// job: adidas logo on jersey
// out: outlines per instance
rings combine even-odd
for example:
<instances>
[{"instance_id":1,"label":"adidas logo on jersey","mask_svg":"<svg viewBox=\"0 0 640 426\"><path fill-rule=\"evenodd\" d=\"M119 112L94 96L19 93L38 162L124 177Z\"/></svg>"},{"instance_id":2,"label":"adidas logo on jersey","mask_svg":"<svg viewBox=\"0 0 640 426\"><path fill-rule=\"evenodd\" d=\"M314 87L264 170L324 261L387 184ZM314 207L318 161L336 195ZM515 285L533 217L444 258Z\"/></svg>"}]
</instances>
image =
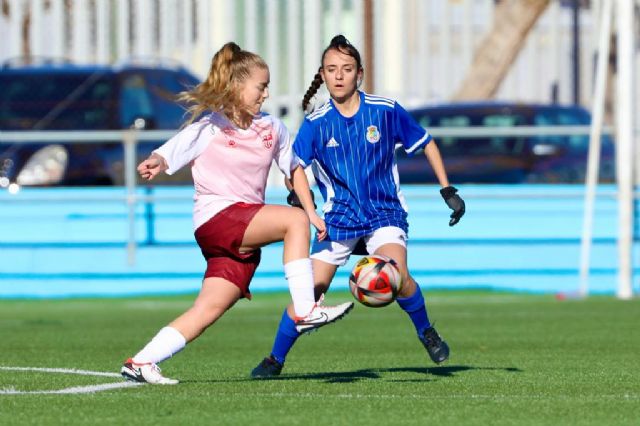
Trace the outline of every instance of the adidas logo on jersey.
<instances>
[{"instance_id":1,"label":"adidas logo on jersey","mask_svg":"<svg viewBox=\"0 0 640 426\"><path fill-rule=\"evenodd\" d=\"M334 147L338 147L339 145L339 144L333 137L327 142L326 146L327 148Z\"/></svg>"}]
</instances>

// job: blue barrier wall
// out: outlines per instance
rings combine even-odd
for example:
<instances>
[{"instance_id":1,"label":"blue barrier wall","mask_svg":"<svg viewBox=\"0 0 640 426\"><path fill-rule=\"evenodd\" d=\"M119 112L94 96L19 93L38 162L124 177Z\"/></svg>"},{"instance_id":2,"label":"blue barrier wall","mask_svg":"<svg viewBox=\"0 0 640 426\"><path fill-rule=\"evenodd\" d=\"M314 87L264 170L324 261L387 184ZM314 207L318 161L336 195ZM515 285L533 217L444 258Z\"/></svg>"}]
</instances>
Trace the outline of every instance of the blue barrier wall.
<instances>
[{"instance_id":1,"label":"blue barrier wall","mask_svg":"<svg viewBox=\"0 0 640 426\"><path fill-rule=\"evenodd\" d=\"M151 193L160 199L152 203L140 203L136 209L136 236L138 244L135 265L128 265L126 246L128 236L127 213L124 188L26 189L17 194L0 193L0 297L51 297L197 292L205 264L194 241L191 221L192 189L187 187L140 188L140 195ZM467 203L467 214L456 227L448 227L449 211L434 186L406 186L403 191L410 207L409 265L413 275L424 289L484 288L533 292L572 292L578 289L578 274L584 199L582 186L559 185L474 186L459 187ZM599 187L594 222L590 286L591 292L614 294L617 284L617 204L612 186ZM275 244L263 249L263 261L252 284L252 292L287 289L281 266L282 245ZM352 259L337 275L333 288L346 288L349 271L357 259ZM267 202L284 203L286 193L280 189L269 189Z\"/></svg>"}]
</instances>

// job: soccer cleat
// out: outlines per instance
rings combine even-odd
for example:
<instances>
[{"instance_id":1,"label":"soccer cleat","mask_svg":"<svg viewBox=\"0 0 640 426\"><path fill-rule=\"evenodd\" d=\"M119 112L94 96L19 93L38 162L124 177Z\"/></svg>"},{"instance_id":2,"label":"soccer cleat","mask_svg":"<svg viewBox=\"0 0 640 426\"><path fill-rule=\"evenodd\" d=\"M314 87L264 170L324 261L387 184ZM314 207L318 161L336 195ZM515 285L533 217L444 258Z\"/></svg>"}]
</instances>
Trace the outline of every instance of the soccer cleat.
<instances>
[{"instance_id":1,"label":"soccer cleat","mask_svg":"<svg viewBox=\"0 0 640 426\"><path fill-rule=\"evenodd\" d=\"M420 340L424 346L433 362L439 364L447 360L449 356L449 346L440 336L437 332L434 327L429 327L424 333Z\"/></svg>"},{"instance_id":2,"label":"soccer cleat","mask_svg":"<svg viewBox=\"0 0 640 426\"><path fill-rule=\"evenodd\" d=\"M267 378L277 376L281 373L283 366L284 365L280 363L271 355L263 359L258 366L253 369L251 373L251 377L255 379Z\"/></svg>"},{"instance_id":3,"label":"soccer cleat","mask_svg":"<svg viewBox=\"0 0 640 426\"><path fill-rule=\"evenodd\" d=\"M121 375L127 380L135 382L144 383L163 385L168 385L179 384L178 380L166 378L161 373L161 369L154 363L148 363L140 364L134 363L132 359L130 358L126 360L121 369Z\"/></svg>"},{"instance_id":4,"label":"soccer cleat","mask_svg":"<svg viewBox=\"0 0 640 426\"><path fill-rule=\"evenodd\" d=\"M320 306L324 298L322 296L312 310L306 317L295 317L296 330L300 333L309 332L318 328L336 321L343 317L353 308L354 304L352 301L335 306Z\"/></svg>"}]
</instances>

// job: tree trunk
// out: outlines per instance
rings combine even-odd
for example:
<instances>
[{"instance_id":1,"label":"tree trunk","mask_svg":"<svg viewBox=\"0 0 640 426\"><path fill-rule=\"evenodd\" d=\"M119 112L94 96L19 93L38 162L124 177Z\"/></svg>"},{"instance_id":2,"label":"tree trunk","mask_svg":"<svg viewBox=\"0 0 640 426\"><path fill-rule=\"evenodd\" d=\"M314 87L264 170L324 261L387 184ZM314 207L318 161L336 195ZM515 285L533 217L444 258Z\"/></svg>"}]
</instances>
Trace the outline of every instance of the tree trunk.
<instances>
[{"instance_id":1,"label":"tree trunk","mask_svg":"<svg viewBox=\"0 0 640 426\"><path fill-rule=\"evenodd\" d=\"M480 44L475 53L474 58L465 78L456 94L453 96L453 100L480 100L493 97L522 47L530 30L549 4L551 0L502 0L495 7L493 27Z\"/></svg>"}]
</instances>

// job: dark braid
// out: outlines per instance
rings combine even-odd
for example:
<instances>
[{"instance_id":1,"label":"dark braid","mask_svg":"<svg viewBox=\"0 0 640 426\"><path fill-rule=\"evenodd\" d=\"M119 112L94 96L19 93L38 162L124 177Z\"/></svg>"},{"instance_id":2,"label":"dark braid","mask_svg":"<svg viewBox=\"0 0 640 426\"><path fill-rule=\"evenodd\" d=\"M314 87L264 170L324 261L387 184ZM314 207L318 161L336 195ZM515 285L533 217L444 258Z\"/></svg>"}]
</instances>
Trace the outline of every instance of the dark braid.
<instances>
[{"instance_id":1,"label":"dark braid","mask_svg":"<svg viewBox=\"0 0 640 426\"><path fill-rule=\"evenodd\" d=\"M355 59L358 70L362 70L362 64L360 54L356 48L341 34L332 38L332 39L328 47L323 51L321 62L321 66L316 74L309 88L303 98L302 105L302 109L306 112L309 105L310 101L315 95L323 82L320 72L326 54L329 50L334 49L353 57Z\"/></svg>"},{"instance_id":2,"label":"dark braid","mask_svg":"<svg viewBox=\"0 0 640 426\"><path fill-rule=\"evenodd\" d=\"M302 103L302 107L303 111L306 111L309 105L310 100L314 97L323 82L322 77L318 71L315 75L313 80L303 99Z\"/></svg>"}]
</instances>

